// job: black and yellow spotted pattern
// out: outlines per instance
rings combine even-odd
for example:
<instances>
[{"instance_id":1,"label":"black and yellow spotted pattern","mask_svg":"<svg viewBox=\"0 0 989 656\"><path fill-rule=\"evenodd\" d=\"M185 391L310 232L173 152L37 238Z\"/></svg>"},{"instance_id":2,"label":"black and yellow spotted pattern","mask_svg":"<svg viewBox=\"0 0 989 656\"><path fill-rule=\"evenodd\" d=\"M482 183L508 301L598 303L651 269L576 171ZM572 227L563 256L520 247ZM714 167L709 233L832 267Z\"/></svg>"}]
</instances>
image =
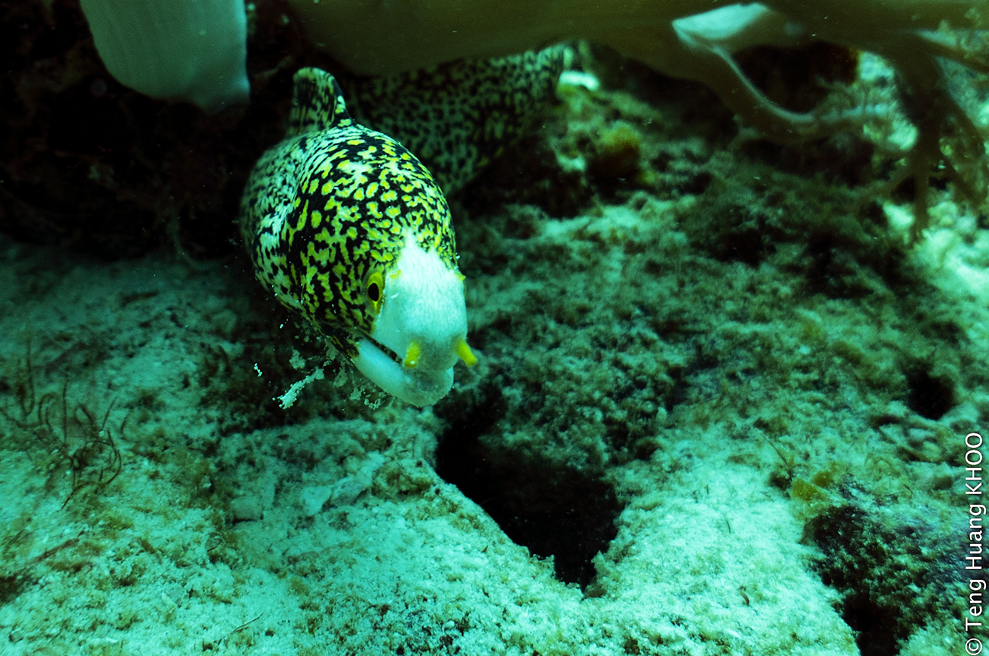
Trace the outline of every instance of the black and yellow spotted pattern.
<instances>
[{"instance_id":1,"label":"black and yellow spotted pattern","mask_svg":"<svg viewBox=\"0 0 989 656\"><path fill-rule=\"evenodd\" d=\"M509 145L533 126L532 121L539 116L541 107L554 99L556 87L564 65L566 45L556 45L545 49L485 60L461 60L422 70L383 77L357 78L347 84L354 116L362 123L394 137L412 151L427 166L446 194L452 194L461 189Z\"/></svg>"},{"instance_id":2,"label":"black and yellow spotted pattern","mask_svg":"<svg viewBox=\"0 0 989 656\"><path fill-rule=\"evenodd\" d=\"M341 89L331 74L309 67L296 73L293 105L286 139L259 159L249 179L241 207L241 231L253 260L258 279L271 286L283 303L299 311L347 355L353 357L360 334L369 335L380 303L383 282L391 272L409 234L426 251L435 249L452 270L456 268L455 242L447 202L430 173L410 152L392 138L359 125L348 116Z\"/></svg>"}]
</instances>

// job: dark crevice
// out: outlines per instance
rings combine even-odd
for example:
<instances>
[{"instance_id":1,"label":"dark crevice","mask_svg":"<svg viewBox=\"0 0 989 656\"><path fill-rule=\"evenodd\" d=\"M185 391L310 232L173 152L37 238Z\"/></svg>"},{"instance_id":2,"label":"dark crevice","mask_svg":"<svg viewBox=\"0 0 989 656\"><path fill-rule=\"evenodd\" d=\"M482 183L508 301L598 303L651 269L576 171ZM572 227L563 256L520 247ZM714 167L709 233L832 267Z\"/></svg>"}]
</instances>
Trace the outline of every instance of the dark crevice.
<instances>
[{"instance_id":1,"label":"dark crevice","mask_svg":"<svg viewBox=\"0 0 989 656\"><path fill-rule=\"evenodd\" d=\"M928 371L921 369L906 373L909 390L907 404L910 409L923 417L937 421L955 405L955 392L953 383L949 378L931 375Z\"/></svg>"},{"instance_id":2,"label":"dark crevice","mask_svg":"<svg viewBox=\"0 0 989 656\"><path fill-rule=\"evenodd\" d=\"M577 583L583 590L593 579L596 573L591 559L599 552L605 551L617 532L614 521L623 508L612 486L599 475L560 464L540 455L509 449L483 439L483 433L491 427L493 418L481 411L482 420L456 423L447 430L441 438L437 453L437 473L483 508L515 543L527 547L532 554L543 558L553 556L556 577L566 583Z\"/></svg>"},{"instance_id":3,"label":"dark crevice","mask_svg":"<svg viewBox=\"0 0 989 656\"><path fill-rule=\"evenodd\" d=\"M842 606L842 618L856 633L856 642L862 656L895 656L899 651L897 638L898 620L897 614L892 609L880 607L871 601L866 594L846 597Z\"/></svg>"}]
</instances>

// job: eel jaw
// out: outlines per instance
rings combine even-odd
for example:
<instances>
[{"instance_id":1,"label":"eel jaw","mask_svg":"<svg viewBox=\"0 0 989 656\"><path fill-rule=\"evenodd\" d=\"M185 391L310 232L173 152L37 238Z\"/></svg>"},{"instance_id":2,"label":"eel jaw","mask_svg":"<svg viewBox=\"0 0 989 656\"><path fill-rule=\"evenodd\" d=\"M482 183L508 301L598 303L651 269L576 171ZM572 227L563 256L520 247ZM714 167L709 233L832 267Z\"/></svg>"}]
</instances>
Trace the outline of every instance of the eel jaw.
<instances>
[{"instance_id":1,"label":"eel jaw","mask_svg":"<svg viewBox=\"0 0 989 656\"><path fill-rule=\"evenodd\" d=\"M384 352L372 339L364 338L358 342L358 352L353 361L357 369L386 392L408 403L420 407L434 404L446 395L452 387L454 378L453 367L442 370L432 370L416 368L408 368L395 360L391 352Z\"/></svg>"},{"instance_id":2,"label":"eel jaw","mask_svg":"<svg viewBox=\"0 0 989 656\"><path fill-rule=\"evenodd\" d=\"M369 336L363 336L357 341L358 351L353 364L366 376L387 392L409 403L420 407L433 404L447 394L453 385L453 365L460 359L471 365L477 362L466 343L467 327L463 277L457 270L447 265L435 250L424 251L412 235L408 235L394 269L386 277L380 311L375 319Z\"/></svg>"}]
</instances>

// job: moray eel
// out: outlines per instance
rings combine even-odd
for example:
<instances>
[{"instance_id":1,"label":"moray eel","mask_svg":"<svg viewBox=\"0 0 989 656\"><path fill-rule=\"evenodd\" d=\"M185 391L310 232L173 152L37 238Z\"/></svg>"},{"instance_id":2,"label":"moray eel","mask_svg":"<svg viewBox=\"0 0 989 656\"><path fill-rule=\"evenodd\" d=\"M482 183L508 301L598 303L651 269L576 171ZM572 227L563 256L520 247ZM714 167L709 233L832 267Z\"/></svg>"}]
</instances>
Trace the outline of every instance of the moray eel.
<instances>
[{"instance_id":1,"label":"moray eel","mask_svg":"<svg viewBox=\"0 0 989 656\"><path fill-rule=\"evenodd\" d=\"M559 44L544 49L490 59L459 60L421 70L381 77L342 78L352 113L357 122L394 137L424 162L445 193L451 195L462 189L489 163L498 157L508 145L534 128L543 108L555 100L557 83L565 64L567 45Z\"/></svg>"},{"instance_id":2,"label":"moray eel","mask_svg":"<svg viewBox=\"0 0 989 656\"><path fill-rule=\"evenodd\" d=\"M294 76L294 95L286 139L263 155L253 169L242 200L240 228L260 282L271 288L280 302L301 314L367 377L385 391L415 406L433 405L452 388L454 363L462 359L469 367L477 362L468 345L463 275L459 271L450 213L445 197L428 170L395 139L357 124L348 114L341 89L332 75L316 68L304 68Z\"/></svg>"}]
</instances>

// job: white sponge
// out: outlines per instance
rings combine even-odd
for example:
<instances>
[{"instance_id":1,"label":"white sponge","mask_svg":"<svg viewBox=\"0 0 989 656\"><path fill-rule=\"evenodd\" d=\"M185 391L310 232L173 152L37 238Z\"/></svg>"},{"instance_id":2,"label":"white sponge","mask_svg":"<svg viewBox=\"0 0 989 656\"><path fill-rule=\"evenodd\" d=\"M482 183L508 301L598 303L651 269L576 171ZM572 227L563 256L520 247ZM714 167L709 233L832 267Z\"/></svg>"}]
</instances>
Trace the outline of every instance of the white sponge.
<instances>
[{"instance_id":1,"label":"white sponge","mask_svg":"<svg viewBox=\"0 0 989 656\"><path fill-rule=\"evenodd\" d=\"M192 102L207 112L214 113L230 105L246 102L250 93L246 70L246 14L243 0L81 0L82 9L89 23L96 47L109 72L121 83L149 96L160 99Z\"/></svg>"}]
</instances>

